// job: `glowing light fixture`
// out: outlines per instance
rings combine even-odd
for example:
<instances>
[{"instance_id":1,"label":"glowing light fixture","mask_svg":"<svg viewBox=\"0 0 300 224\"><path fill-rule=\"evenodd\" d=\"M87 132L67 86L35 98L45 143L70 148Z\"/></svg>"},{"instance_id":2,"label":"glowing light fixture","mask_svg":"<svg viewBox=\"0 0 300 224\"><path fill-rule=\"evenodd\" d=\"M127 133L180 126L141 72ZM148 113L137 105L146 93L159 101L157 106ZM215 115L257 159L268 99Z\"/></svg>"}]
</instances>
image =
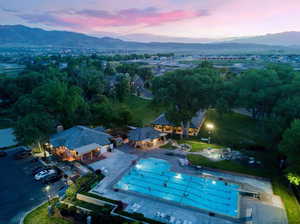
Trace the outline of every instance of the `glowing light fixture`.
<instances>
[{"instance_id":1,"label":"glowing light fixture","mask_svg":"<svg viewBox=\"0 0 300 224\"><path fill-rule=\"evenodd\" d=\"M143 168L142 167L142 165L138 164L136 164L136 168L139 169Z\"/></svg>"},{"instance_id":2,"label":"glowing light fixture","mask_svg":"<svg viewBox=\"0 0 300 224\"><path fill-rule=\"evenodd\" d=\"M178 174L174 177L177 179L182 179L182 175L180 174Z\"/></svg>"},{"instance_id":3,"label":"glowing light fixture","mask_svg":"<svg viewBox=\"0 0 300 224\"><path fill-rule=\"evenodd\" d=\"M214 124L210 123L206 124L206 126L209 130L213 130L214 128Z\"/></svg>"},{"instance_id":4,"label":"glowing light fixture","mask_svg":"<svg viewBox=\"0 0 300 224\"><path fill-rule=\"evenodd\" d=\"M50 189L50 185L47 185L45 188L45 189L48 193Z\"/></svg>"}]
</instances>

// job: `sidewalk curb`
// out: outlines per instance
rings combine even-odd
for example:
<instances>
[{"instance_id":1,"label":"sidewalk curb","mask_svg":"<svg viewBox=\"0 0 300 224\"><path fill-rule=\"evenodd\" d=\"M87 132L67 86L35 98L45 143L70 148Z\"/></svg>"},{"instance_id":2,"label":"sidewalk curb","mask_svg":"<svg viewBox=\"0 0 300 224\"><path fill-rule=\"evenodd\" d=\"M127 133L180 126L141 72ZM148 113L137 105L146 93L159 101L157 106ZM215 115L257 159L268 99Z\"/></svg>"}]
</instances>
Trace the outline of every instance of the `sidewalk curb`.
<instances>
[{"instance_id":1,"label":"sidewalk curb","mask_svg":"<svg viewBox=\"0 0 300 224\"><path fill-rule=\"evenodd\" d=\"M24 213L21 219L20 218L19 224L23 224L25 217L30 213L39 207L48 202L46 201L48 200L44 201L30 210Z\"/></svg>"}]
</instances>

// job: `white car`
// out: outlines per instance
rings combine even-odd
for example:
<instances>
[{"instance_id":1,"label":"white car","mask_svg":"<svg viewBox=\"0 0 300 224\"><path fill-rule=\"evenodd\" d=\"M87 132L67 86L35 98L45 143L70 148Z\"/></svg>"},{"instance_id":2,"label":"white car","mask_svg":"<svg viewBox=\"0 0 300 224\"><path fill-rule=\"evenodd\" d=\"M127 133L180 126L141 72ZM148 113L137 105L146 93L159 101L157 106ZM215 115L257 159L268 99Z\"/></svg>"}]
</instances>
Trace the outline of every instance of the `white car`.
<instances>
[{"instance_id":1,"label":"white car","mask_svg":"<svg viewBox=\"0 0 300 224\"><path fill-rule=\"evenodd\" d=\"M34 176L35 180L39 180L46 177L47 176L55 173L56 171L52 169L48 170L44 170L38 173Z\"/></svg>"}]
</instances>

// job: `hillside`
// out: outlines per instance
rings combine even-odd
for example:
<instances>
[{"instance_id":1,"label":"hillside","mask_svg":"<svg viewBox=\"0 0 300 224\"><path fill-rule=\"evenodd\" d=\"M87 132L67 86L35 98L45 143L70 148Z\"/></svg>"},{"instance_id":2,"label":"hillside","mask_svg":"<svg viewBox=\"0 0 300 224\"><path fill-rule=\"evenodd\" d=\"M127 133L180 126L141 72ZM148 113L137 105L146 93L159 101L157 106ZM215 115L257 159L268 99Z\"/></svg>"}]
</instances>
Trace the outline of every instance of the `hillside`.
<instances>
[{"instance_id":1,"label":"hillside","mask_svg":"<svg viewBox=\"0 0 300 224\"><path fill-rule=\"evenodd\" d=\"M64 31L48 31L37 28L32 28L20 25L0 25L0 46L3 47L49 47L67 47L86 48L109 49L121 49L151 51L193 52L202 53L227 53L231 54L243 52L244 53L269 52L288 51L292 49L284 47L263 45L261 44L235 43L230 42L216 43L169 43L155 42L145 43L129 41L124 41L116 38L106 37L98 38L79 33Z\"/></svg>"},{"instance_id":2,"label":"hillside","mask_svg":"<svg viewBox=\"0 0 300 224\"><path fill-rule=\"evenodd\" d=\"M261 36L252 37L246 38L241 38L233 40L230 42L239 43L250 43L254 44L271 45L287 46L291 46L295 45L300 46L300 32L282 32L284 33L269 34Z\"/></svg>"}]
</instances>

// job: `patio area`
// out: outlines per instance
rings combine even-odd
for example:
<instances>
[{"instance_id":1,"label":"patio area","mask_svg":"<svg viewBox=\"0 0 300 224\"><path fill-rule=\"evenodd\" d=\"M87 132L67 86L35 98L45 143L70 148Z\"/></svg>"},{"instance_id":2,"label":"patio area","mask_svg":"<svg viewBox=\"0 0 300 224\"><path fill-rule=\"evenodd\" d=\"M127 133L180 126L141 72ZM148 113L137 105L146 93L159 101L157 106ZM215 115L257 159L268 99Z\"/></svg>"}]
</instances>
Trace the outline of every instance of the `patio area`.
<instances>
[{"instance_id":1,"label":"patio area","mask_svg":"<svg viewBox=\"0 0 300 224\"><path fill-rule=\"evenodd\" d=\"M91 192L94 193L101 194L99 195L104 194L108 186L126 170L130 167L133 161L137 159L137 157L138 156L125 153L118 150L115 150L114 152L109 155L107 155L107 158L103 160L98 161L89 165L93 170L100 170L105 173L105 178L98 184L93 188Z\"/></svg>"}]
</instances>

